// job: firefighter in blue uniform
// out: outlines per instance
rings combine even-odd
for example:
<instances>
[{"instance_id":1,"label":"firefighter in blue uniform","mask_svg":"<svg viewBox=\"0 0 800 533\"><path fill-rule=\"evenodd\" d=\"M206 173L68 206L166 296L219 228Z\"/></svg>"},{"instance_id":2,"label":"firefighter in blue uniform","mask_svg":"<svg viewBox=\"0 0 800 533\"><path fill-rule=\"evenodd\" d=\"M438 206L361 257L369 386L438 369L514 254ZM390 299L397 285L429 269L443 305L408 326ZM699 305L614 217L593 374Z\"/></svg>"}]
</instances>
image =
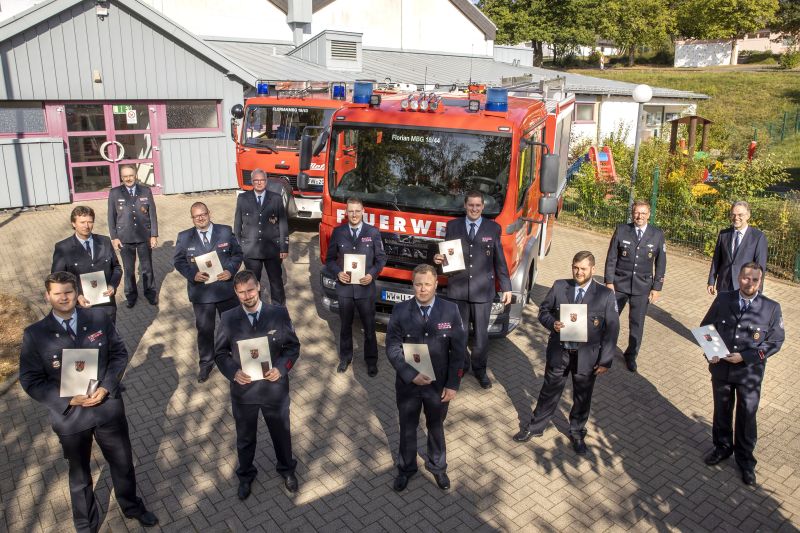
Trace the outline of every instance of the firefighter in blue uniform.
<instances>
[{"instance_id":1,"label":"firefighter in blue uniform","mask_svg":"<svg viewBox=\"0 0 800 533\"><path fill-rule=\"evenodd\" d=\"M409 480L417 471L417 435L420 413L424 411L428 436L425 466L432 473L437 484L443 490L449 489L450 481L447 472L445 436L443 426L450 402L455 398L463 372L463 363L466 356L466 335L457 306L451 302L436 297L437 272L430 264L420 264L414 270L412 276L415 298L398 304L393 309L386 335L386 354L396 373L395 385L400 427L400 439L398 459L398 474L394 482L394 491L405 490ZM403 343L427 345L435 377L425 375L406 362L403 349Z\"/></svg>"},{"instance_id":2,"label":"firefighter in blue uniform","mask_svg":"<svg viewBox=\"0 0 800 533\"><path fill-rule=\"evenodd\" d=\"M709 365L712 381L714 408L712 433L714 448L705 458L706 465L715 465L733 454L745 484L752 485L756 482L755 470L756 460L753 454L757 438L756 416L767 359L777 353L783 344L785 335L780 304L759 293L764 273L760 263L750 261L741 267L737 281L738 291L719 292L700 325L713 325L731 353L723 358L714 357ZM735 405L735 429L733 414Z\"/></svg>"},{"instance_id":3,"label":"firefighter in blue uniform","mask_svg":"<svg viewBox=\"0 0 800 533\"><path fill-rule=\"evenodd\" d=\"M328 244L325 264L328 271L337 276L336 291L340 315L339 361L337 372L345 372L353 358L352 324L357 309L364 331L364 356L369 376L374 377L378 372L377 361L378 353L375 326L375 308L377 296L376 279L385 265L387 260L379 230L363 221L363 202L357 198L348 198L347 203L347 221L334 229ZM343 264L345 254L365 254L365 276L355 284L351 284L350 265Z\"/></svg>"},{"instance_id":4,"label":"firefighter in blue uniform","mask_svg":"<svg viewBox=\"0 0 800 533\"><path fill-rule=\"evenodd\" d=\"M102 271L108 288L105 294L111 300L107 303L96 304L92 307L103 309L109 316L113 324L116 322L116 302L115 295L122 278L122 269L111 241L109 237L93 233L95 214L92 208L84 206L77 206L72 210L70 219L75 232L72 236L56 243L52 260L51 273L65 271L74 275L78 281L78 304L82 307L91 307L84 299L80 275L98 271Z\"/></svg>"},{"instance_id":5,"label":"firefighter in blue uniform","mask_svg":"<svg viewBox=\"0 0 800 533\"><path fill-rule=\"evenodd\" d=\"M262 266L266 269L269 281L271 304L285 305L285 294L282 273L282 262L288 255L288 221L281 195L267 190L267 177L263 170L256 169L251 173L253 189L238 195L235 213L234 232L243 250L245 269L252 271L260 283Z\"/></svg>"},{"instance_id":6,"label":"firefighter in blue uniform","mask_svg":"<svg viewBox=\"0 0 800 533\"><path fill-rule=\"evenodd\" d=\"M473 325L473 343L470 358L465 358L465 369L472 367L472 371L482 388L487 389L492 387L491 381L487 374L488 352L488 331L492 305L496 292L496 283L498 283L502 294L501 301L504 305L509 305L512 299L510 278L501 241L501 227L494 221L481 216L485 207L483 194L477 190L467 193L464 201L466 216L450 220L446 226L445 240L461 239L466 269L448 274L447 297L458 305L465 329L469 331L470 320ZM441 265L444 257L437 253L434 257L434 264Z\"/></svg>"},{"instance_id":7,"label":"firefighter in blue uniform","mask_svg":"<svg viewBox=\"0 0 800 533\"><path fill-rule=\"evenodd\" d=\"M198 383L206 382L214 366L214 335L216 315L235 307L238 302L233 289L232 277L239 270L242 260L242 251L230 226L211 223L211 215L206 205L201 202L195 202L191 207L190 212L194 227L180 232L176 241L173 262L176 270L187 279L188 297L193 306L196 322L199 363ZM209 278L207 273L199 271L194 258L213 251L217 252L223 271L213 283L206 283Z\"/></svg>"},{"instance_id":8,"label":"firefighter in blue uniform","mask_svg":"<svg viewBox=\"0 0 800 533\"><path fill-rule=\"evenodd\" d=\"M138 253L144 295L150 304L157 305L158 301L152 262L152 249L158 245L158 227L156 207L150 187L137 182L136 168L129 164L124 164L119 167L122 184L110 190L108 200L108 223L110 237L115 248L119 250L124 269L126 304L129 308L134 306L138 297L138 291L136 283L136 258Z\"/></svg>"},{"instance_id":9,"label":"firefighter in blue uniform","mask_svg":"<svg viewBox=\"0 0 800 533\"><path fill-rule=\"evenodd\" d=\"M638 369L636 359L641 346L645 319L649 304L657 301L663 286L666 269L666 248L663 230L647 223L651 214L649 204L643 201L636 201L632 208L632 223L618 225L611 240L605 265L604 277L606 286L616 292L617 304L620 314L629 301L629 334L628 345L623 354L628 368L632 373Z\"/></svg>"},{"instance_id":10,"label":"firefighter in blue uniform","mask_svg":"<svg viewBox=\"0 0 800 533\"><path fill-rule=\"evenodd\" d=\"M222 314L215 342L215 361L222 374L231 382L230 389L233 415L235 420L238 463L236 473L239 479L238 498L244 500L250 495L252 483L258 471L253 464L257 441L258 416L262 413L272 440L277 462L277 471L283 477L286 489L294 494L298 489L298 482L295 476L296 461L292 454L290 423L289 373L299 357L300 343L296 335L286 307L264 304L260 298L261 287L252 271L244 270L234 276L233 285L240 304ZM242 370L241 359L252 355L239 352L238 341L266 336L269 344L271 368L263 374L263 379L255 381Z\"/></svg>"},{"instance_id":11,"label":"firefighter in blue uniform","mask_svg":"<svg viewBox=\"0 0 800 533\"><path fill-rule=\"evenodd\" d=\"M154 526L159 522L136 494L136 483L128 425L123 401L121 380L127 365L128 355L125 345L107 314L103 310L77 308L77 280L70 272L54 272L45 281L46 297L53 309L48 315L25 329L20 357L20 384L27 394L47 408L52 428L58 436L68 467L74 529L81 533L97 532L100 525L100 509L94 497L90 461L93 441L96 440L109 466L115 496L124 516L136 519L145 527ZM62 353L63 349L92 349L98 352L98 386L93 394L60 397Z\"/></svg>"},{"instance_id":12,"label":"firefighter in blue uniform","mask_svg":"<svg viewBox=\"0 0 800 533\"><path fill-rule=\"evenodd\" d=\"M748 225L751 214L749 203L745 201L737 201L732 204L730 211L731 226L720 231L717 240L712 258L707 285L708 294L714 295L718 292L738 290L738 277L742 265L749 262L757 262L765 273L767 268L767 258L768 246L766 237L762 231Z\"/></svg>"}]
</instances>

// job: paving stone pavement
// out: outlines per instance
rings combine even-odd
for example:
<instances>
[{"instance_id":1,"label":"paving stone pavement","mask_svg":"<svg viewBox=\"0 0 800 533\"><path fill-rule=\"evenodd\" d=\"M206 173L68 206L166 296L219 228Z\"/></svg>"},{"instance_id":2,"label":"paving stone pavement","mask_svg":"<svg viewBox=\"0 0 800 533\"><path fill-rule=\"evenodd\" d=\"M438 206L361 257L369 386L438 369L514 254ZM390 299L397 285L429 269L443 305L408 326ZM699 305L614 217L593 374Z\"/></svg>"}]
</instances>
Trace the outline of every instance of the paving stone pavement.
<instances>
[{"instance_id":1,"label":"paving stone pavement","mask_svg":"<svg viewBox=\"0 0 800 533\"><path fill-rule=\"evenodd\" d=\"M176 233L190 226L189 205L199 199L206 201L216 222L231 224L235 200L232 193L158 197L160 244L153 254L162 304L156 309L141 299L134 309L119 308L119 326L132 355L124 383L139 490L165 531L406 531L410 530L501 531L797 531L800 526L800 386L792 373L799 348L800 287L768 279L765 292L782 303L788 336L782 351L768 362L759 415L758 486L745 488L732 461L709 469L701 459L710 448L712 403L709 374L687 328L697 325L712 300L705 292L707 262L671 253L662 301L649 312L637 375L627 372L620 355L610 373L597 380L588 432L589 457L581 460L571 450L566 434L572 388L568 385L554 423L541 438L519 445L510 438L528 417L543 380L545 333L536 320L536 305L528 306L523 327L490 345L490 371L495 387L483 392L472 377L466 377L445 422L452 489L443 494L426 471L413 479L404 494L391 491L398 440L398 423L393 388L394 372L383 357L377 379L367 377L363 361L357 361L346 375L335 374L337 317L323 309L317 287L320 264L315 222L292 222L290 257L286 264L289 309L302 343L301 357L291 374L292 426L301 489L293 498L283 492L267 431L261 424L256 461L260 471L247 502L236 499L234 426L226 380L216 371L206 384L197 384L195 334L183 278L170 267ZM67 467L44 410L15 385L0 401L0 531L71 531ZM0 283L3 290L22 294L44 308L42 282L49 269L53 243L70 233L68 205L32 212L0 214ZM560 226L535 288L535 301L540 301L555 278L569 277L570 257L580 249L592 250L602 265L609 236ZM98 498L105 513L102 531L140 530L136 521L125 520L112 497L108 467L96 446L93 464ZM98 212L96 231L107 235L105 201L85 202ZM619 339L628 339L625 325Z\"/></svg>"}]
</instances>

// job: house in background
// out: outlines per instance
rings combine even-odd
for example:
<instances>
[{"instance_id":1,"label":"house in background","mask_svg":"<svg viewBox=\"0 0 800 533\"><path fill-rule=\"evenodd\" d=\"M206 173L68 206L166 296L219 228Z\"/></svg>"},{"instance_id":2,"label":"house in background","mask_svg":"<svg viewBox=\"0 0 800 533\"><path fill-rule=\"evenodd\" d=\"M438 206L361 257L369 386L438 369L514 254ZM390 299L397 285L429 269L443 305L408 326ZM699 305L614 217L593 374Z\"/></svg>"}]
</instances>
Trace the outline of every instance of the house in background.
<instances>
[{"instance_id":1,"label":"house in background","mask_svg":"<svg viewBox=\"0 0 800 533\"><path fill-rule=\"evenodd\" d=\"M791 47L790 40L781 34L770 30L762 30L758 32L747 34L742 38L735 41L727 40L675 40L674 67L702 67L732 65L738 64L738 56L744 52L769 52L773 54L781 54L787 52Z\"/></svg>"}]
</instances>

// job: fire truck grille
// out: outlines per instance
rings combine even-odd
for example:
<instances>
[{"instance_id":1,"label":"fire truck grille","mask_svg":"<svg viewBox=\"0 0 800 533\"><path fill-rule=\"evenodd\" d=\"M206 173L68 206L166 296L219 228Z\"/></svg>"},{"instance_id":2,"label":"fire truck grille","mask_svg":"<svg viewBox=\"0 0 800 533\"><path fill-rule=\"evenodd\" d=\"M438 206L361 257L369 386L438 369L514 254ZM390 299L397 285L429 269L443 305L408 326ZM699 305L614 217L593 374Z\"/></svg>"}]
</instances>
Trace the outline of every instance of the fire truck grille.
<instances>
[{"instance_id":1,"label":"fire truck grille","mask_svg":"<svg viewBox=\"0 0 800 533\"><path fill-rule=\"evenodd\" d=\"M435 239L423 237L406 235L402 235L386 232L382 232L381 234L385 250L387 254L387 266L411 270L419 264L425 263L433 264L433 257L438 251L438 242L442 239Z\"/></svg>"}]
</instances>

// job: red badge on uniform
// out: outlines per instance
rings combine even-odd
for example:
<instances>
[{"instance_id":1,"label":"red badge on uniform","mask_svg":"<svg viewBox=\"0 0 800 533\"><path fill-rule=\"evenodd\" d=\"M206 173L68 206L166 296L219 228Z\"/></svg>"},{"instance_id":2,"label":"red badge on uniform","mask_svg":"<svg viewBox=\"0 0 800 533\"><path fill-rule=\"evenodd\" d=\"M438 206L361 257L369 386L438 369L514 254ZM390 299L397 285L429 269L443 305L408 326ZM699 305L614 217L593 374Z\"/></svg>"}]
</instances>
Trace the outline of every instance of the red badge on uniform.
<instances>
[{"instance_id":1,"label":"red badge on uniform","mask_svg":"<svg viewBox=\"0 0 800 533\"><path fill-rule=\"evenodd\" d=\"M293 364L291 360L288 360L285 365L286 369L290 371L293 366Z\"/></svg>"}]
</instances>

